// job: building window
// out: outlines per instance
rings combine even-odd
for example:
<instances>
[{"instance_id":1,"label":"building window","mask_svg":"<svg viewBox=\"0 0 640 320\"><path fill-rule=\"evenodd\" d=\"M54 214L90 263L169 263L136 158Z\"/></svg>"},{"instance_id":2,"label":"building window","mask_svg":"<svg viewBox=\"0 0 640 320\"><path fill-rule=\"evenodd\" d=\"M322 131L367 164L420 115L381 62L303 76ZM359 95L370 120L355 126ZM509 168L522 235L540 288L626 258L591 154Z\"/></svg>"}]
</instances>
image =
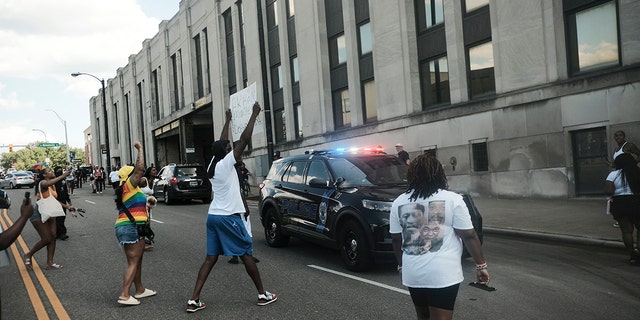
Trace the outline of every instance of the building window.
<instances>
[{"instance_id":1,"label":"building window","mask_svg":"<svg viewBox=\"0 0 640 320\"><path fill-rule=\"evenodd\" d=\"M114 117L115 121L114 122L115 126L115 130L116 144L119 144L120 142L120 134L119 136L120 130L119 128L120 122L118 114L118 104L114 102L113 107L114 113Z\"/></svg>"},{"instance_id":2,"label":"building window","mask_svg":"<svg viewBox=\"0 0 640 320\"><path fill-rule=\"evenodd\" d=\"M278 26L279 25L278 16L278 1L276 0L271 3L271 4L267 5L267 26L268 30L270 30Z\"/></svg>"},{"instance_id":3,"label":"building window","mask_svg":"<svg viewBox=\"0 0 640 320\"><path fill-rule=\"evenodd\" d=\"M300 104L299 104L294 107L296 120L296 138L303 138L303 133L302 112L302 108Z\"/></svg>"},{"instance_id":4,"label":"building window","mask_svg":"<svg viewBox=\"0 0 640 320\"><path fill-rule=\"evenodd\" d=\"M487 143L485 140L484 142L472 143L473 170L477 172L488 171L488 160Z\"/></svg>"},{"instance_id":5,"label":"building window","mask_svg":"<svg viewBox=\"0 0 640 320\"><path fill-rule=\"evenodd\" d=\"M271 71L272 91L276 91L277 90L282 89L283 80L282 75L282 70L281 65L276 65L271 68Z\"/></svg>"},{"instance_id":6,"label":"building window","mask_svg":"<svg viewBox=\"0 0 640 320\"><path fill-rule=\"evenodd\" d=\"M351 123L350 118L350 107L349 92L348 88L346 88L341 90L335 91L333 96L334 102L333 101L334 111L334 123L336 128L350 126Z\"/></svg>"},{"instance_id":7,"label":"building window","mask_svg":"<svg viewBox=\"0 0 640 320\"><path fill-rule=\"evenodd\" d=\"M346 63L347 58L346 47L346 42L344 34L338 36L331 39L329 44L330 46L329 51L330 49L330 62L332 67L334 67L344 63Z\"/></svg>"},{"instance_id":8,"label":"building window","mask_svg":"<svg viewBox=\"0 0 640 320\"><path fill-rule=\"evenodd\" d=\"M425 31L425 30L440 24L444 23L444 9L443 0L418 0L416 3L417 16L418 26L417 26L419 31Z\"/></svg>"},{"instance_id":9,"label":"building window","mask_svg":"<svg viewBox=\"0 0 640 320\"><path fill-rule=\"evenodd\" d=\"M197 91L196 93L198 98L204 97L204 89L203 66L202 53L201 49L200 36L198 33L193 39L195 55L195 60ZM179 108L179 104L175 107Z\"/></svg>"},{"instance_id":10,"label":"building window","mask_svg":"<svg viewBox=\"0 0 640 320\"><path fill-rule=\"evenodd\" d=\"M619 65L619 52L617 24L616 1L609 1L609 2L576 12L570 13L567 17L567 34L570 71L572 74Z\"/></svg>"},{"instance_id":11,"label":"building window","mask_svg":"<svg viewBox=\"0 0 640 320\"><path fill-rule=\"evenodd\" d=\"M479 8L489 5L489 0L464 0L465 8L465 12L468 13Z\"/></svg>"},{"instance_id":12,"label":"building window","mask_svg":"<svg viewBox=\"0 0 640 320\"><path fill-rule=\"evenodd\" d=\"M235 50L233 40L233 36L232 19L230 10L226 10L223 14L225 33L226 56L228 84L229 94L234 94L237 90L236 74L235 63Z\"/></svg>"},{"instance_id":13,"label":"building window","mask_svg":"<svg viewBox=\"0 0 640 320\"><path fill-rule=\"evenodd\" d=\"M371 80L363 83L363 96L364 94L363 100L364 104L363 109L364 109L365 123L377 119L377 100L375 86L375 80Z\"/></svg>"},{"instance_id":14,"label":"building window","mask_svg":"<svg viewBox=\"0 0 640 320\"><path fill-rule=\"evenodd\" d=\"M172 110L174 110L174 111L179 109L180 102L179 97L179 75L178 77L179 72L178 65L177 54L173 54L170 58L171 59L172 75L173 75L172 80L173 84L172 89L173 102L173 106Z\"/></svg>"},{"instance_id":15,"label":"building window","mask_svg":"<svg viewBox=\"0 0 640 320\"><path fill-rule=\"evenodd\" d=\"M157 69L152 71L152 80L151 78L152 84L152 103L154 112L155 120L157 121L163 117L162 113L161 115L160 103L159 98L160 100L159 90L160 92L160 86L159 84L160 78L159 74L160 68Z\"/></svg>"},{"instance_id":16,"label":"building window","mask_svg":"<svg viewBox=\"0 0 640 320\"><path fill-rule=\"evenodd\" d=\"M294 0L288 0L287 3L287 12L288 18L295 16L295 13Z\"/></svg>"},{"instance_id":17,"label":"building window","mask_svg":"<svg viewBox=\"0 0 640 320\"><path fill-rule=\"evenodd\" d=\"M359 36L360 44L359 42L360 56L368 54L372 52L372 44L371 25L369 21L367 23L360 25L358 30L359 32ZM346 60L346 49L345 51L345 62Z\"/></svg>"},{"instance_id":18,"label":"building window","mask_svg":"<svg viewBox=\"0 0 640 320\"><path fill-rule=\"evenodd\" d=\"M434 146L430 146L423 148L423 154L438 158L437 157L437 146L433 145Z\"/></svg>"},{"instance_id":19,"label":"building window","mask_svg":"<svg viewBox=\"0 0 640 320\"><path fill-rule=\"evenodd\" d=\"M286 141L286 122L284 108L281 108L274 110L274 124L275 138L277 143Z\"/></svg>"},{"instance_id":20,"label":"building window","mask_svg":"<svg viewBox=\"0 0 640 320\"><path fill-rule=\"evenodd\" d=\"M469 77L470 93L471 98L493 93L495 93L495 87L494 64L492 42L488 42L468 48Z\"/></svg>"},{"instance_id":21,"label":"building window","mask_svg":"<svg viewBox=\"0 0 640 320\"><path fill-rule=\"evenodd\" d=\"M427 107L446 103L450 103L450 93L447 56L428 61L421 63L420 70L423 109Z\"/></svg>"},{"instance_id":22,"label":"building window","mask_svg":"<svg viewBox=\"0 0 640 320\"><path fill-rule=\"evenodd\" d=\"M299 76L298 57L296 56L291 59L291 66L292 78L292 82L295 83L299 82Z\"/></svg>"}]
</instances>

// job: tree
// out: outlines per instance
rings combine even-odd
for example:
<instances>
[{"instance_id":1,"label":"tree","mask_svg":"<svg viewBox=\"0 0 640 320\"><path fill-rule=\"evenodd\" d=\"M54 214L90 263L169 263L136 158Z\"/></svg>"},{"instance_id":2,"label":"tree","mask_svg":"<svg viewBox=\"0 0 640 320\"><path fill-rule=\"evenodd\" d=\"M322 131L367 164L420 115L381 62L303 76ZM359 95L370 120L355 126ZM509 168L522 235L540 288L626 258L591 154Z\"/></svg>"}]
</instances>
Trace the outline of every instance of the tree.
<instances>
[{"instance_id":1,"label":"tree","mask_svg":"<svg viewBox=\"0 0 640 320\"><path fill-rule=\"evenodd\" d=\"M13 167L19 170L26 170L31 169L36 163L47 163L47 157L50 163L46 164L50 167L60 166L65 167L67 157L66 153L67 147L65 144L61 144L60 147L51 148L33 147L34 148L29 147L9 153L9 152L2 153L2 158L0 161L0 166L7 168ZM70 148L70 152L75 152L75 158L85 160L85 155L84 150L77 148ZM83 163L75 163L72 165L80 165ZM38 142L31 144L37 146Z\"/></svg>"}]
</instances>

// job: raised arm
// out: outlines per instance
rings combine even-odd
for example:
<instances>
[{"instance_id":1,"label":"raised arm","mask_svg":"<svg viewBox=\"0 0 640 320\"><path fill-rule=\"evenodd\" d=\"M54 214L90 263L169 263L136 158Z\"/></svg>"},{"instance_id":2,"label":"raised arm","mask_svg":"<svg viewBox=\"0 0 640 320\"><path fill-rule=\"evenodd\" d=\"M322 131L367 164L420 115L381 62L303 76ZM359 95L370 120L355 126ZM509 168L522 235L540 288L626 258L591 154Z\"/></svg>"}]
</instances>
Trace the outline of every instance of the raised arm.
<instances>
[{"instance_id":1,"label":"raised arm","mask_svg":"<svg viewBox=\"0 0 640 320\"><path fill-rule=\"evenodd\" d=\"M219 140L229 140L228 135L230 123L232 116L231 110L227 109L225 113L225 122Z\"/></svg>"},{"instance_id":2,"label":"raised arm","mask_svg":"<svg viewBox=\"0 0 640 320\"><path fill-rule=\"evenodd\" d=\"M261 110L260 104L256 101L253 106L253 111L251 116L247 124L240 137L238 144L236 144L233 150L236 161L240 161L243 152L250 141L251 137L253 133L253 129L257 118Z\"/></svg>"},{"instance_id":3,"label":"raised arm","mask_svg":"<svg viewBox=\"0 0 640 320\"><path fill-rule=\"evenodd\" d=\"M145 170L144 154L143 149L142 142L136 141L134 145L138 152L137 157L136 163L135 163L133 172L130 178L130 180L134 186L139 186L140 182Z\"/></svg>"}]
</instances>

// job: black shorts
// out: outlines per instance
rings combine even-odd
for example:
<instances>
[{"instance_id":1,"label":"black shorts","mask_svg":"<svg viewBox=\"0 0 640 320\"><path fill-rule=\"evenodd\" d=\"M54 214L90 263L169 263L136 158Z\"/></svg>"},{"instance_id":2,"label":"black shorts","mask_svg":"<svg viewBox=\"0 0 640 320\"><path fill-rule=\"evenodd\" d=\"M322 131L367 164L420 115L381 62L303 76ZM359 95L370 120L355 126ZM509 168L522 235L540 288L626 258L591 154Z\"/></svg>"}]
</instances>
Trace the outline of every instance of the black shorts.
<instances>
[{"instance_id":1,"label":"black shorts","mask_svg":"<svg viewBox=\"0 0 640 320\"><path fill-rule=\"evenodd\" d=\"M409 291L414 305L418 307L433 307L448 310L454 310L454 307L459 288L459 283L451 286L443 288L413 288L409 287Z\"/></svg>"}]
</instances>

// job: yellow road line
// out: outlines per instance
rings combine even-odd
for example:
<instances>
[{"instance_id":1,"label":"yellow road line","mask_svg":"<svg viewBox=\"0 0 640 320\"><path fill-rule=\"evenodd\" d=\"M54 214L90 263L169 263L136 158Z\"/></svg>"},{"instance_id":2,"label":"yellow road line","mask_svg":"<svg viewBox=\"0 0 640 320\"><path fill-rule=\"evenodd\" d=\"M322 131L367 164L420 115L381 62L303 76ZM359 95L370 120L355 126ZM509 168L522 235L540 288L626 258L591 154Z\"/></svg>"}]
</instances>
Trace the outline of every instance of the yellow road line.
<instances>
[{"instance_id":1,"label":"yellow road line","mask_svg":"<svg viewBox=\"0 0 640 320\"><path fill-rule=\"evenodd\" d=\"M70 318L64 307L47 279L33 257L31 261L32 268L52 307L59 320L70 320ZM12 250L22 276L23 270L32 286L26 288L31 298L32 293L29 291L32 290L34 295L38 296L34 287L23 260L18 251L15 243L11 246L16 250ZM39 320L40 319L49 319L49 318L40 299L38 299L38 303L45 312L44 317L38 316L38 311L37 304L31 300ZM17 240L23 252L28 252L29 249L21 235ZM4 214L6 220L12 225L13 223L8 215L6 210ZM4 221L2 221L3 227L4 229ZM25 287L27 285L25 279Z\"/></svg>"}]
</instances>

